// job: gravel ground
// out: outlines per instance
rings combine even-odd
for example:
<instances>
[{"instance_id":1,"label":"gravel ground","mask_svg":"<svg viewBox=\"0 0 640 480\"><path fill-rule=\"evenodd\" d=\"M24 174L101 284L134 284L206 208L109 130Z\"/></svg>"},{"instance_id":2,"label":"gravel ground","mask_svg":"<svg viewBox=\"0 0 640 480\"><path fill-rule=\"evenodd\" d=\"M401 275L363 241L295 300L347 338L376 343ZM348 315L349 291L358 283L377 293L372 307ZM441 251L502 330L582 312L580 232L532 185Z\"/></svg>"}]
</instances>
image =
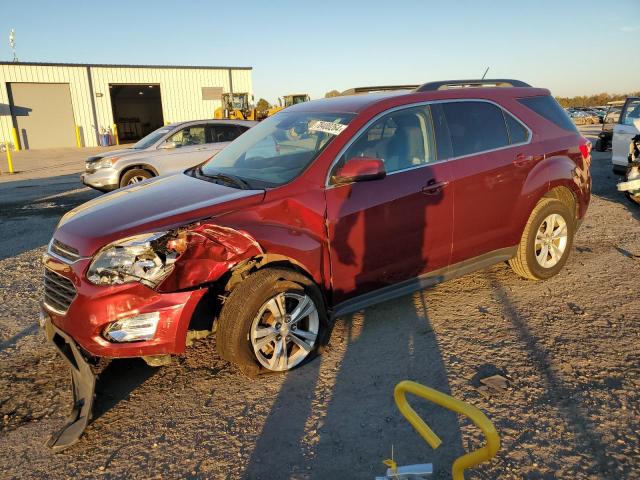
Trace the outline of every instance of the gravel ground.
<instances>
[{"instance_id":1,"label":"gravel ground","mask_svg":"<svg viewBox=\"0 0 640 480\"><path fill-rule=\"evenodd\" d=\"M452 459L479 444L480 435L466 420L416 401L415 407L443 439L443 445L433 452L400 416L392 400L393 385L408 378L452 394L481 408L494 423L503 443L495 460L467 473L467 479L640 478L640 323L637 271L640 264L640 207L627 202L615 189L616 178L610 172L610 154L594 154L594 194L588 216L577 235L570 260L559 276L544 282L521 281L503 264L338 320L327 353L290 374L247 379L215 354L214 339L203 339L170 366L153 369L138 361L113 361L100 376L95 419L78 445L60 454L51 454L43 445L50 433L62 424L71 400L68 370L35 327L41 290L39 259L45 247L28 244L15 257L0 253L0 362L0 478L119 478L252 478L275 479L338 478L369 479L384 472L383 459L389 457L392 445L400 464L436 461L436 478L448 478ZM509 380L505 389L486 389L478 380L497 373ZM35 215L24 220L35 223L43 219Z\"/></svg>"}]
</instances>

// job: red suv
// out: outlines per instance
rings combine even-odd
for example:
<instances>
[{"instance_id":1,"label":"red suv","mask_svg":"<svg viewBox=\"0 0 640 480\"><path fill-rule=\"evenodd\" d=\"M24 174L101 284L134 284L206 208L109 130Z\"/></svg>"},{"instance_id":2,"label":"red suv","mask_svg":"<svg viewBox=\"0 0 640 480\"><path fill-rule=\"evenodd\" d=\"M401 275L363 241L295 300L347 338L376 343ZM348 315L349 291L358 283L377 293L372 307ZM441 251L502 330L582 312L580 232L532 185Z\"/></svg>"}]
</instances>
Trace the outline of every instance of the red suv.
<instances>
[{"instance_id":1,"label":"red suv","mask_svg":"<svg viewBox=\"0 0 640 480\"><path fill-rule=\"evenodd\" d=\"M576 229L585 214L590 200L590 146L549 92L511 79L427 83L412 91L373 93L320 100L292 106L250 129L208 162L178 174L155 178L93 200L63 215L45 256L45 290L42 321L49 337L77 370L96 357L141 357L151 364L161 364L169 355L184 353L190 331L216 332L218 353L247 372L289 370L309 358L327 339L333 318L505 260L520 277L538 280L556 275L567 260Z\"/></svg>"}]
</instances>

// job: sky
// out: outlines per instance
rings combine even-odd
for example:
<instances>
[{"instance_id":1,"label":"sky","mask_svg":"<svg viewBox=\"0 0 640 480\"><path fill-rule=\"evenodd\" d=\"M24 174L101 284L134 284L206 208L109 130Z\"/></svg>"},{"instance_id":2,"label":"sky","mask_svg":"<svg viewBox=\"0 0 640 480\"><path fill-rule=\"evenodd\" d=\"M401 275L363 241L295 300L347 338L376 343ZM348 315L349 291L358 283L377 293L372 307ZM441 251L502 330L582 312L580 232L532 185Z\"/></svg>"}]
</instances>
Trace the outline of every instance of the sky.
<instances>
[{"instance_id":1,"label":"sky","mask_svg":"<svg viewBox=\"0 0 640 480\"><path fill-rule=\"evenodd\" d=\"M480 77L489 66L488 78L517 78L538 87L548 88L557 96L587 95L601 92L620 93L640 90L640 0L446 1L336 1L332 0L310 1L204 1L178 0L89 2L73 0L47 1L25 0L2 0L0 60L12 60L8 37L11 27L16 30L16 50L20 61L87 63L241 66L253 66L254 99L264 97L273 104L278 97L289 93L308 93L315 99L334 89L341 91L356 86L423 83L430 81Z\"/></svg>"}]
</instances>

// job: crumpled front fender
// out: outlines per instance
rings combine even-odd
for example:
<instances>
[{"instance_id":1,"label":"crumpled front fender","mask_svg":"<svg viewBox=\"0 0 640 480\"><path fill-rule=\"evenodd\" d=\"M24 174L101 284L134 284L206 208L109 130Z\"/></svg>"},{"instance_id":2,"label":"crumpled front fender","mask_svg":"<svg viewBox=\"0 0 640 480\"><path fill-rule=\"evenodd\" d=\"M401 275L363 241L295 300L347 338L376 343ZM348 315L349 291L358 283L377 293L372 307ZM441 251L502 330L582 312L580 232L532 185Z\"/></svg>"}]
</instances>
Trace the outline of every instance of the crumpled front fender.
<instances>
[{"instance_id":1,"label":"crumpled front fender","mask_svg":"<svg viewBox=\"0 0 640 480\"><path fill-rule=\"evenodd\" d=\"M216 281L224 274L242 261L263 253L262 248L252 236L243 231L206 222L186 226L179 234L184 236L186 243L186 249L177 261L171 274L156 289L161 292L170 292L190 289Z\"/></svg>"}]
</instances>

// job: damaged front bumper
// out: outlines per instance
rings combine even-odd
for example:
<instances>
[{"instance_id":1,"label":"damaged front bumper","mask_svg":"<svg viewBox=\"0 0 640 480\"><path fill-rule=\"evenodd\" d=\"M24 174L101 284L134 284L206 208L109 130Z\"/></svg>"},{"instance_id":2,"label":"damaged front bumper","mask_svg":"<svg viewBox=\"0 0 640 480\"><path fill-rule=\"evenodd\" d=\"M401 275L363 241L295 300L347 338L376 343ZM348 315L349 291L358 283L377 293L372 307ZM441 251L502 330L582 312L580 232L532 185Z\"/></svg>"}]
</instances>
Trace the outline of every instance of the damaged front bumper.
<instances>
[{"instance_id":1,"label":"damaged front bumper","mask_svg":"<svg viewBox=\"0 0 640 480\"><path fill-rule=\"evenodd\" d=\"M66 334L52 323L51 317L42 309L40 322L48 342L52 344L71 368L73 399L73 408L64 426L50 437L45 444L55 452L59 452L69 447L78 441L91 419L95 392L96 377L78 345Z\"/></svg>"}]
</instances>

